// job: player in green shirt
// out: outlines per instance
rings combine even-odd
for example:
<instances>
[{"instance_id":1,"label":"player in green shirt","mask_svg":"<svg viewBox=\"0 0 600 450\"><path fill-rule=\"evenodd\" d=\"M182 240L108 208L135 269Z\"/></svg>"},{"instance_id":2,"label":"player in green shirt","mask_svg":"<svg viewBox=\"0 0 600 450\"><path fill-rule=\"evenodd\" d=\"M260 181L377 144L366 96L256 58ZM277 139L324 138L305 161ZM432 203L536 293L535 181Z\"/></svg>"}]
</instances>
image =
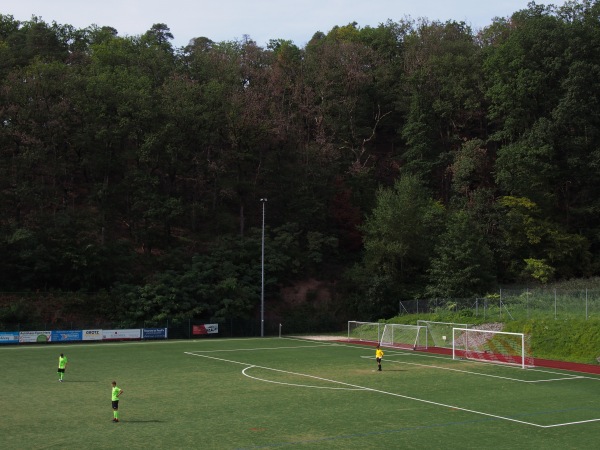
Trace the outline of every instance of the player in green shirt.
<instances>
[{"instance_id":1,"label":"player in green shirt","mask_svg":"<svg viewBox=\"0 0 600 450\"><path fill-rule=\"evenodd\" d=\"M59 382L63 382L64 375L68 361L66 355L65 357L63 353L61 353L59 357L58 364L58 370Z\"/></svg>"},{"instance_id":2,"label":"player in green shirt","mask_svg":"<svg viewBox=\"0 0 600 450\"><path fill-rule=\"evenodd\" d=\"M117 388L116 381L112 381L112 392L111 390L112 397L112 406L114 418L113 417L113 422L119 422L119 414L118 409L119 397L123 392L123 390L118 387Z\"/></svg>"}]
</instances>

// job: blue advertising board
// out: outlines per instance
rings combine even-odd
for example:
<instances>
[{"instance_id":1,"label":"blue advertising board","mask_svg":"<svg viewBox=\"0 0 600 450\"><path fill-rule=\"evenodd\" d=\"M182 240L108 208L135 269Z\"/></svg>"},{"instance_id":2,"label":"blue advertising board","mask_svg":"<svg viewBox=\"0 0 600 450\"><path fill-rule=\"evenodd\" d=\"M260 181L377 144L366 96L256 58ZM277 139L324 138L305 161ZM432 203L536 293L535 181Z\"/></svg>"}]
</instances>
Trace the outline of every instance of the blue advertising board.
<instances>
[{"instance_id":1,"label":"blue advertising board","mask_svg":"<svg viewBox=\"0 0 600 450\"><path fill-rule=\"evenodd\" d=\"M82 341L82 330L64 330L62 331L51 331L51 341L54 342L77 341Z\"/></svg>"},{"instance_id":2,"label":"blue advertising board","mask_svg":"<svg viewBox=\"0 0 600 450\"><path fill-rule=\"evenodd\" d=\"M142 331L142 339L167 339L167 328L144 328Z\"/></svg>"},{"instance_id":3,"label":"blue advertising board","mask_svg":"<svg viewBox=\"0 0 600 450\"><path fill-rule=\"evenodd\" d=\"M19 332L17 331L15 332L0 332L0 344L18 344L19 342Z\"/></svg>"}]
</instances>

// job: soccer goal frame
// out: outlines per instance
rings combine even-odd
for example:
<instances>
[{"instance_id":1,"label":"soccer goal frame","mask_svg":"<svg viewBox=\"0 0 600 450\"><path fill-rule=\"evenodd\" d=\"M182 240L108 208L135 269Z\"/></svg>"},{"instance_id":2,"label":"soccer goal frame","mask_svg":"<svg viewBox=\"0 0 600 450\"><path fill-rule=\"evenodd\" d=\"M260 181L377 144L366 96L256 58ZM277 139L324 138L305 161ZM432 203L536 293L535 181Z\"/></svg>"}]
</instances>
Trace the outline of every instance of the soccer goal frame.
<instances>
[{"instance_id":1,"label":"soccer goal frame","mask_svg":"<svg viewBox=\"0 0 600 450\"><path fill-rule=\"evenodd\" d=\"M427 328L428 327L416 325L396 324L386 324L384 327L379 344L385 347L390 347L416 350L419 349L428 349Z\"/></svg>"},{"instance_id":2,"label":"soccer goal frame","mask_svg":"<svg viewBox=\"0 0 600 450\"><path fill-rule=\"evenodd\" d=\"M429 344L434 347L445 348L452 348L452 332L453 328L470 328L471 324L448 322L421 320L417 320L417 325L426 327Z\"/></svg>"},{"instance_id":3,"label":"soccer goal frame","mask_svg":"<svg viewBox=\"0 0 600 450\"><path fill-rule=\"evenodd\" d=\"M366 342L379 343L385 324L376 322L348 321L348 341L361 341Z\"/></svg>"},{"instance_id":4,"label":"soccer goal frame","mask_svg":"<svg viewBox=\"0 0 600 450\"><path fill-rule=\"evenodd\" d=\"M459 359L463 358L471 360L519 366L524 369L529 367L533 367L533 359L531 355L529 339L529 335L522 333L507 332L469 328L453 328L452 333L452 355L453 359Z\"/></svg>"}]
</instances>

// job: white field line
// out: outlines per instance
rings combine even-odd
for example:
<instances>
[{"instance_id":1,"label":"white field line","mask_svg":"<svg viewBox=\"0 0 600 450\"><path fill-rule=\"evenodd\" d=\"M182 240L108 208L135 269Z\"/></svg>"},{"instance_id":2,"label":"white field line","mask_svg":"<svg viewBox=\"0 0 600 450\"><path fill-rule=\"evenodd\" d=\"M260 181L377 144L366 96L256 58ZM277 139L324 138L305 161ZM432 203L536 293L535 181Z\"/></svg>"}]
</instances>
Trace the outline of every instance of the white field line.
<instances>
[{"instance_id":1,"label":"white field line","mask_svg":"<svg viewBox=\"0 0 600 450\"><path fill-rule=\"evenodd\" d=\"M543 428L547 428L560 427L565 426L574 425L592 422L596 422L600 421L600 419L591 419L589 420L578 421L572 422L562 423L549 425L543 426Z\"/></svg>"},{"instance_id":2,"label":"white field line","mask_svg":"<svg viewBox=\"0 0 600 450\"><path fill-rule=\"evenodd\" d=\"M493 418L532 426L540 428L544 428L560 426L568 424L557 424L546 426L534 423L497 415L446 404L427 400L372 388L352 384L330 379L318 377L310 375L280 370L267 367L249 364L247 363L188 352L183 353L197 357L201 357L224 362L242 365L249 367L253 367L286 373L299 376L304 376L350 387L359 390L363 390L392 396L405 399L424 403L436 406L453 409ZM600 419L589 420L591 421L599 421ZM573 422L573 424L578 422Z\"/></svg>"},{"instance_id":3,"label":"white field line","mask_svg":"<svg viewBox=\"0 0 600 450\"><path fill-rule=\"evenodd\" d=\"M275 381L256 377L252 376L247 373L248 370L254 368L259 368L264 369L263 367L251 365L243 369L242 373L249 378L260 381L276 384L291 386L300 387L320 389L341 390L364 390L361 388L332 387L320 386L313 386L309 385L280 382ZM291 374L304 376L316 379L323 380L323 378L318 377L310 375L297 374L290 372L277 369L268 369L268 370Z\"/></svg>"},{"instance_id":4,"label":"white field line","mask_svg":"<svg viewBox=\"0 0 600 450\"><path fill-rule=\"evenodd\" d=\"M246 351L269 350L286 350L300 348L315 348L322 347L322 345L307 345L303 346L299 346L277 347L267 347L245 348L236 349L214 350L198 350L204 353L212 353L235 352Z\"/></svg>"},{"instance_id":5,"label":"white field line","mask_svg":"<svg viewBox=\"0 0 600 450\"><path fill-rule=\"evenodd\" d=\"M446 370L455 372L466 373L472 375L482 376L507 380L512 381L527 383L535 383L549 381L559 381L576 379L583 378L588 378L581 376L566 376L565 378L561 378L544 380L525 380L517 378L495 375L487 374L466 370L444 367L433 365L407 362L388 359L386 361L389 363L411 365L417 366L437 369L442 370ZM374 359L374 357L368 356L361 356L361 358Z\"/></svg>"},{"instance_id":6,"label":"white field line","mask_svg":"<svg viewBox=\"0 0 600 450\"><path fill-rule=\"evenodd\" d=\"M560 378L550 379L545 379L541 380L529 381L523 380L523 382L528 383L537 383L548 382L563 381L567 381L575 379L592 379L592 378L581 376L573 376L571 377Z\"/></svg>"}]
</instances>

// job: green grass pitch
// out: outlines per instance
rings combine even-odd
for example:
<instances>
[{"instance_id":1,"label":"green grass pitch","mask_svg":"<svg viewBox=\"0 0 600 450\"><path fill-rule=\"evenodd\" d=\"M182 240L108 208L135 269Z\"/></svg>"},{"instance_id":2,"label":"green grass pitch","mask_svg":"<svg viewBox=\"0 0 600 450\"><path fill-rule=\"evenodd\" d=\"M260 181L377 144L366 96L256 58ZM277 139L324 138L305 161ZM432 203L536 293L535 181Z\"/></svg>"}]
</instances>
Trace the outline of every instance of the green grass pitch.
<instances>
[{"instance_id":1,"label":"green grass pitch","mask_svg":"<svg viewBox=\"0 0 600 450\"><path fill-rule=\"evenodd\" d=\"M452 359L443 356L385 349L383 371L377 373L373 347L288 338L258 338L88 344L62 344L0 347L2 398L0 412L0 449L160 448L247 449L274 448L349 449L379 448L510 449L593 448L600 442L600 376L539 368L526 369ZM110 392L113 379L124 391L120 403L121 423L112 423ZM70 359L63 384L58 382L57 362L61 351Z\"/></svg>"}]
</instances>

